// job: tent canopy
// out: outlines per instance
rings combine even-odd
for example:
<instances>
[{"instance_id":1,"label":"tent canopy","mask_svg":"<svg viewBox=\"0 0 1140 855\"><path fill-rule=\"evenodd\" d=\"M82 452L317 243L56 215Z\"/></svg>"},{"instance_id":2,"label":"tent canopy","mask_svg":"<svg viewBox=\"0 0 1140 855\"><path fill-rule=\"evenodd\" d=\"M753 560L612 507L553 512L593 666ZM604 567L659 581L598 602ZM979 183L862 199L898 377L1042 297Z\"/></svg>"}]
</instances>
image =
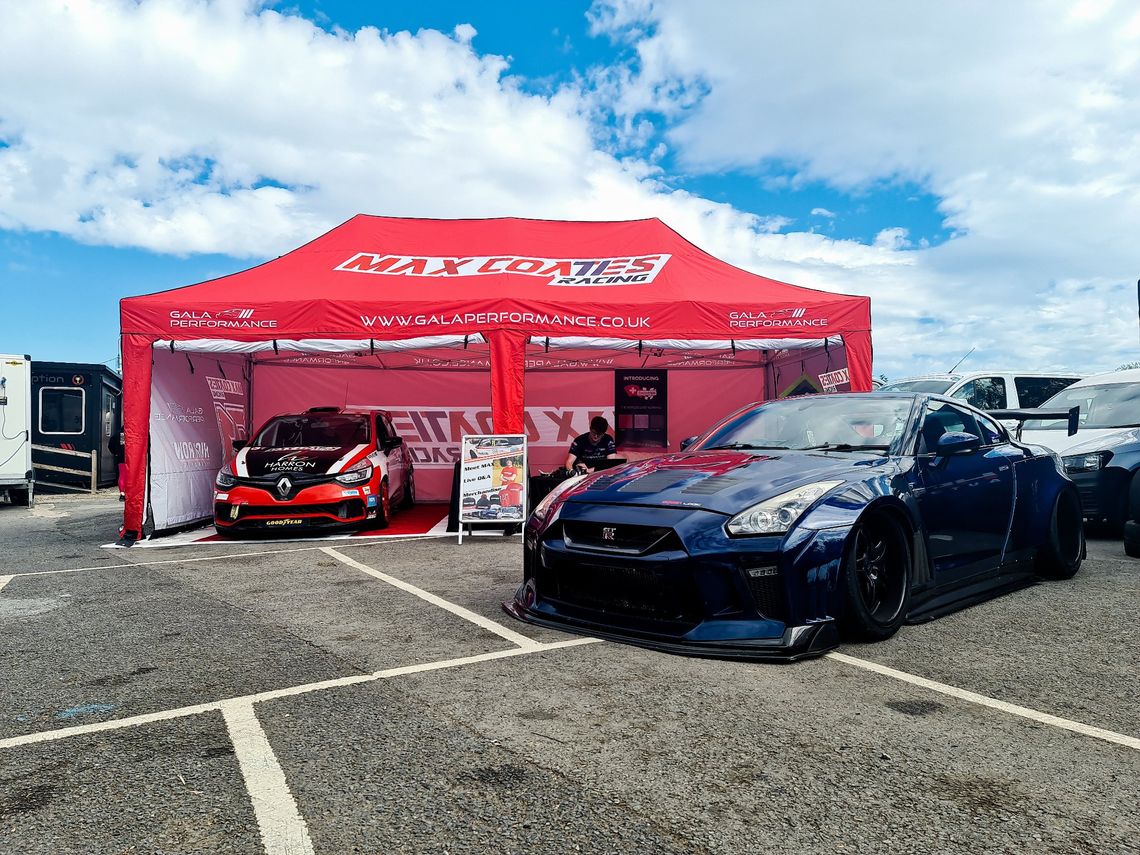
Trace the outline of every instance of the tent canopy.
<instances>
[{"instance_id":1,"label":"tent canopy","mask_svg":"<svg viewBox=\"0 0 1140 855\"><path fill-rule=\"evenodd\" d=\"M606 347L615 350L649 344L693 351L721 347L765 349L771 344L843 342L852 390L871 389L870 298L808 289L745 272L702 251L657 219L610 222L568 222L520 219L436 220L358 215L300 248L251 269L197 284L121 301L126 453L129 477L125 529L140 532L146 501L153 348L246 355L251 364L284 352L381 351L483 342L490 362L491 407L496 431L517 432L522 428L527 349L540 341L544 349Z\"/></svg>"}]
</instances>

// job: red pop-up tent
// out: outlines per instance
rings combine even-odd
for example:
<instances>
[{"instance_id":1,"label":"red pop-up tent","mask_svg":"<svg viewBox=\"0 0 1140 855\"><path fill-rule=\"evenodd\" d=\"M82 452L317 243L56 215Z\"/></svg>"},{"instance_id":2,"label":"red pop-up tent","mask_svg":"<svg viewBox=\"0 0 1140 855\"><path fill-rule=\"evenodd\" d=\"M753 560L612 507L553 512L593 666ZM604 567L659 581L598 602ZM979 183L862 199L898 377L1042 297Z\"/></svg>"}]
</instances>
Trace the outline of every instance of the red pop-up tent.
<instances>
[{"instance_id":1,"label":"red pop-up tent","mask_svg":"<svg viewBox=\"0 0 1140 855\"><path fill-rule=\"evenodd\" d=\"M170 291L123 299L121 308L127 478L125 529L135 535L142 531L152 497L182 495L187 511L161 514L157 528L209 514L212 477L228 450L211 447L243 433L258 407L255 383L263 366L304 366L306 382L276 383L276 389L293 389L299 402L320 369L345 369L344 360L363 355L369 368L413 367L408 354L416 352L415 369L469 370L480 365L489 376L491 417L496 432L518 432L531 427L524 406L524 378L537 353L573 353L575 370L645 364L667 352L691 368L701 353L761 369L798 348L820 348L844 352L851 390L871 389L870 299L802 288L751 274L708 255L656 219L614 222L566 222L513 219L451 220L408 219L359 215L294 251L246 271ZM626 362L591 361L582 355L603 352L625 355ZM210 370L195 378L202 393L193 393L185 379L196 372L196 361ZM762 397L781 394L768 378Z\"/></svg>"}]
</instances>

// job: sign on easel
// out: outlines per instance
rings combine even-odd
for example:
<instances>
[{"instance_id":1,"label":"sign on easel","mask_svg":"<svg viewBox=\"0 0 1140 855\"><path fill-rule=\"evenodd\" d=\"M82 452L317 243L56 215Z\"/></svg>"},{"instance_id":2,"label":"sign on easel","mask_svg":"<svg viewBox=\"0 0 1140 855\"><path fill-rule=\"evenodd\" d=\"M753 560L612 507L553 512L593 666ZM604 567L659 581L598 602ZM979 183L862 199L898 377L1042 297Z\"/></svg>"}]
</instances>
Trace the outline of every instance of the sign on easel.
<instances>
[{"instance_id":1,"label":"sign on easel","mask_svg":"<svg viewBox=\"0 0 1140 855\"><path fill-rule=\"evenodd\" d=\"M464 526L478 524L507 524L522 523L525 518L527 484L526 439L525 435L464 435L461 444L459 503L459 542L462 542Z\"/></svg>"}]
</instances>

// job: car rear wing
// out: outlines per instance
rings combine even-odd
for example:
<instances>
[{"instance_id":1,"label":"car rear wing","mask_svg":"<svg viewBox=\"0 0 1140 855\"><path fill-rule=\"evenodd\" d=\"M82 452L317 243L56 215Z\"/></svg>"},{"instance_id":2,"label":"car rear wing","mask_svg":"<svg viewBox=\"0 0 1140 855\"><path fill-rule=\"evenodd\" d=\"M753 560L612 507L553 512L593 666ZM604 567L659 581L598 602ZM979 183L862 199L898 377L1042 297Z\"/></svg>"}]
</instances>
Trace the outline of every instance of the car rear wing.
<instances>
[{"instance_id":1,"label":"car rear wing","mask_svg":"<svg viewBox=\"0 0 1140 855\"><path fill-rule=\"evenodd\" d=\"M1003 421L1017 421L1016 438L1020 440L1024 422L1032 420L1067 420L1068 437L1077 434L1079 423L1080 406L1076 406L1068 410L1056 410L1036 408L996 410L986 410L987 414L996 419Z\"/></svg>"}]
</instances>

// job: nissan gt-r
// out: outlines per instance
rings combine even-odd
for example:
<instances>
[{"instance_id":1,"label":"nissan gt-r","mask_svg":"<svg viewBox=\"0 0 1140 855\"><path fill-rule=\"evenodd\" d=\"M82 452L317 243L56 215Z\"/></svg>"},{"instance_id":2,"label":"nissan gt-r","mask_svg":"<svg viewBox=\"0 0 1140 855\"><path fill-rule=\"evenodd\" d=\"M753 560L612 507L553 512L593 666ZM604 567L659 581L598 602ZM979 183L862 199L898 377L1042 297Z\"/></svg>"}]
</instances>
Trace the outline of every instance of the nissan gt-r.
<instances>
[{"instance_id":1,"label":"nissan gt-r","mask_svg":"<svg viewBox=\"0 0 1140 855\"><path fill-rule=\"evenodd\" d=\"M1049 450L1015 441L997 420L958 401L935 395L881 392L800 397L749 406L723 420L680 451L565 481L538 504L525 526L524 581L505 610L522 620L681 653L764 660L791 660L825 653L843 638L873 640L889 638L905 622L919 622L1046 578L1069 578L1078 571L1085 553L1080 498L1058 457Z\"/></svg>"},{"instance_id":2,"label":"nissan gt-r","mask_svg":"<svg viewBox=\"0 0 1140 855\"><path fill-rule=\"evenodd\" d=\"M236 455L217 475L214 500L214 523L219 534L228 535L246 531L288 531L301 529L386 528L396 507L410 507L415 501L415 476L409 452L387 413L376 409L312 408L304 413L280 415L269 420L247 445L235 443Z\"/></svg>"}]
</instances>

